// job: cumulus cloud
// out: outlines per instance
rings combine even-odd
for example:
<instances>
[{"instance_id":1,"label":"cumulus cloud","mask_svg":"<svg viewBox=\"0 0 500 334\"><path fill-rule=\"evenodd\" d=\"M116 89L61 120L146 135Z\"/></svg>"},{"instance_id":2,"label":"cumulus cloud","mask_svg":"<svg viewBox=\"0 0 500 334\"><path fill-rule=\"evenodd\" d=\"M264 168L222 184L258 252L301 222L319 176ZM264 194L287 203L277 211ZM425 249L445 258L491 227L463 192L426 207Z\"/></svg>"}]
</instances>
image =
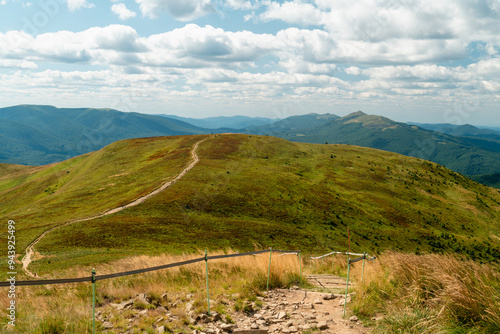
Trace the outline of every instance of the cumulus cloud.
<instances>
[{"instance_id":1,"label":"cumulus cloud","mask_svg":"<svg viewBox=\"0 0 500 334\"><path fill-rule=\"evenodd\" d=\"M91 28L81 32L62 31L51 33L40 34L35 37L19 31L11 31L4 34L0 33L0 44L6 47L0 49L0 57L22 59L41 62L80 63L127 66L152 66L188 68L211 67L238 67L242 65L251 66L254 61L267 54L271 54L276 51L278 46L275 36L268 34L256 34L248 31L230 32L210 26L201 27L194 24L189 24L183 27L168 32L147 37L140 37L134 29L128 26L120 25L112 25L102 28Z\"/></svg>"},{"instance_id":2,"label":"cumulus cloud","mask_svg":"<svg viewBox=\"0 0 500 334\"><path fill-rule=\"evenodd\" d=\"M83 8L91 8L95 7L94 4L86 2L88 1L86 0L67 0L68 9L73 12Z\"/></svg>"},{"instance_id":3,"label":"cumulus cloud","mask_svg":"<svg viewBox=\"0 0 500 334\"><path fill-rule=\"evenodd\" d=\"M280 20L293 24L308 25L315 25L323 21L323 12L322 12L312 4L299 1L293 1L282 3L274 2L267 3L267 10L258 16L259 19L263 21Z\"/></svg>"},{"instance_id":4,"label":"cumulus cloud","mask_svg":"<svg viewBox=\"0 0 500 334\"><path fill-rule=\"evenodd\" d=\"M274 50L276 46L274 45L275 37L269 34L256 34L248 31L228 32L222 29L209 26L201 27L194 24L189 24L184 27L164 33L151 36L146 40L148 44L154 52L150 52L147 56L148 62L157 65L165 65L172 66L176 63L183 66L214 66L209 63L215 62L222 66L229 65L230 63L249 62L255 61L261 56Z\"/></svg>"},{"instance_id":5,"label":"cumulus cloud","mask_svg":"<svg viewBox=\"0 0 500 334\"><path fill-rule=\"evenodd\" d=\"M361 69L355 66L350 66L344 70L347 74L352 75L358 76L359 75L362 73Z\"/></svg>"},{"instance_id":6,"label":"cumulus cloud","mask_svg":"<svg viewBox=\"0 0 500 334\"><path fill-rule=\"evenodd\" d=\"M254 0L253 2L249 0L225 0L225 5L233 9L242 10L254 10L260 7L260 5L259 0Z\"/></svg>"},{"instance_id":7,"label":"cumulus cloud","mask_svg":"<svg viewBox=\"0 0 500 334\"><path fill-rule=\"evenodd\" d=\"M254 6L265 6L258 20L267 21L280 20L296 27L288 27L273 33L260 33L242 30L230 31L208 25L187 24L179 28L157 34L141 36L131 26L119 25L92 28L79 32L59 31L32 36L20 31L0 32L0 89L13 97L28 86L33 95L44 87L49 87L62 96L75 96L75 90L103 100L135 91L153 101L160 95L162 101L187 101L193 98L222 101L273 101L282 97L294 102L329 103L333 101L371 101L397 99L403 103L416 99L451 101L458 96L464 99L471 95L483 97L492 103L500 99L500 60L497 56L500 40L494 28L500 19L489 2L484 2L485 10L473 9L463 1L459 1L452 11L448 1L415 1L404 8L390 2L360 0L359 5L346 1L287 1L280 3L269 1L226 0L224 4L232 9L253 10ZM186 1L184 5L165 0L136 0L143 15L154 18L164 11L182 21L211 13L213 6L208 0ZM54 64L76 63L104 67L105 71L63 71ZM119 16L119 8L129 10L117 0L111 9ZM469 7L471 17L478 19L475 23L461 13ZM460 66L450 65L449 61L469 59ZM472 51L486 58L471 61ZM477 29L467 33L463 26ZM437 22L438 15L442 15L442 23ZM46 71L47 63L52 69Z\"/></svg>"},{"instance_id":8,"label":"cumulus cloud","mask_svg":"<svg viewBox=\"0 0 500 334\"><path fill-rule=\"evenodd\" d=\"M215 7L210 0L185 0L181 1L175 0L134 0L139 4L141 12L144 16L152 18L157 18L161 12L167 12L176 19L180 21L189 21L206 15L215 11Z\"/></svg>"},{"instance_id":9,"label":"cumulus cloud","mask_svg":"<svg viewBox=\"0 0 500 334\"><path fill-rule=\"evenodd\" d=\"M34 62L84 63L92 64L111 65L115 62L122 63L128 54L147 52L148 48L133 28L121 25L112 25L104 28L93 28L80 32L61 31L53 33L40 34L35 37L20 31L10 31L4 34L0 33L0 42L5 48L0 49L0 59L22 59ZM131 56L130 60L139 58Z\"/></svg>"},{"instance_id":10,"label":"cumulus cloud","mask_svg":"<svg viewBox=\"0 0 500 334\"><path fill-rule=\"evenodd\" d=\"M0 59L0 68L9 68L30 69L34 69L38 68L38 64L37 66L36 63L30 61L14 59Z\"/></svg>"},{"instance_id":11,"label":"cumulus cloud","mask_svg":"<svg viewBox=\"0 0 500 334\"><path fill-rule=\"evenodd\" d=\"M308 2L301 0L295 0L280 2L273 0L265 2L265 11L259 14L254 14L254 18L264 21L279 20L292 25L311 26L320 26L330 33L333 39L345 41L360 41L374 43L398 39L414 41L431 40L457 40L466 45L472 41L483 41L492 45L499 45L497 27L500 21L500 13L498 1L491 1L483 0L475 2L464 0L457 1L453 0L432 1L428 0L406 1L340 0L336 1L324 0L316 0Z\"/></svg>"},{"instance_id":12,"label":"cumulus cloud","mask_svg":"<svg viewBox=\"0 0 500 334\"><path fill-rule=\"evenodd\" d=\"M136 13L128 9L125 4L121 3L119 3L111 6L111 11L117 15L118 15L119 19L123 21L132 18L136 17Z\"/></svg>"}]
</instances>

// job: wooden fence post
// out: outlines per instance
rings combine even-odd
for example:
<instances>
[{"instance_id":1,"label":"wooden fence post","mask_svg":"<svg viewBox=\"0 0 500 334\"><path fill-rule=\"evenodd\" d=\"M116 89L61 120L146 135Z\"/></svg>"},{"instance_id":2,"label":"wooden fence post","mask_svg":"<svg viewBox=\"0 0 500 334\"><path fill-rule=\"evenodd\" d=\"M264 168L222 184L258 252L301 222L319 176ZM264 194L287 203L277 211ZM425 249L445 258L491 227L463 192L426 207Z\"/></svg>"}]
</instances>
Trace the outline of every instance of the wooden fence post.
<instances>
[{"instance_id":1,"label":"wooden fence post","mask_svg":"<svg viewBox=\"0 0 500 334\"><path fill-rule=\"evenodd\" d=\"M343 316L345 316L346 307L347 301L348 289L349 279L350 269L351 263L350 265L349 256L348 258L348 264L347 281L346 286L345 299L344 303Z\"/></svg>"},{"instance_id":2,"label":"wooden fence post","mask_svg":"<svg viewBox=\"0 0 500 334\"><path fill-rule=\"evenodd\" d=\"M266 289L268 292L269 288L269 281L270 277L271 263L272 247L270 248L269 265L268 272L267 285Z\"/></svg>"},{"instance_id":3,"label":"wooden fence post","mask_svg":"<svg viewBox=\"0 0 500 334\"><path fill-rule=\"evenodd\" d=\"M363 259L362 272L362 276L361 283L363 283L364 273L365 262L366 256L366 252L364 252L363 255Z\"/></svg>"},{"instance_id":4,"label":"wooden fence post","mask_svg":"<svg viewBox=\"0 0 500 334\"><path fill-rule=\"evenodd\" d=\"M96 302L95 298L96 292L95 286L96 284L96 280L95 276L96 276L95 268L93 269L92 270L92 280L91 278L92 286L92 311L93 317L92 322L93 334L97 333L96 332L95 315L95 306Z\"/></svg>"},{"instance_id":5,"label":"wooden fence post","mask_svg":"<svg viewBox=\"0 0 500 334\"><path fill-rule=\"evenodd\" d=\"M209 317L210 315L210 307L209 290L209 280L208 263L207 250L205 250L205 254L206 272L206 278L207 296L207 303L208 309L207 313Z\"/></svg>"}]
</instances>

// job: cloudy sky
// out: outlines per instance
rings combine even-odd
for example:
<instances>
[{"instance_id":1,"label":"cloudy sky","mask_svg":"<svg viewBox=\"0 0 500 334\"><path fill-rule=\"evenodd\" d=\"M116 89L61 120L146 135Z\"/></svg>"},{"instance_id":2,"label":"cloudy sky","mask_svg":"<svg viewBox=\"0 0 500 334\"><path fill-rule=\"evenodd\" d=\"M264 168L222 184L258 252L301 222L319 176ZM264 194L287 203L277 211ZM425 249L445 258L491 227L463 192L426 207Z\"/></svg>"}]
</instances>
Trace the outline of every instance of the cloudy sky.
<instances>
[{"instance_id":1,"label":"cloudy sky","mask_svg":"<svg viewBox=\"0 0 500 334\"><path fill-rule=\"evenodd\" d=\"M242 115L278 118L313 112L344 115L357 110L383 115L399 121L488 125L500 126L500 0L160 0L0 0L0 107L21 104L48 104L60 107L101 107L146 113L175 114L190 117L205 117L219 115Z\"/></svg>"}]
</instances>

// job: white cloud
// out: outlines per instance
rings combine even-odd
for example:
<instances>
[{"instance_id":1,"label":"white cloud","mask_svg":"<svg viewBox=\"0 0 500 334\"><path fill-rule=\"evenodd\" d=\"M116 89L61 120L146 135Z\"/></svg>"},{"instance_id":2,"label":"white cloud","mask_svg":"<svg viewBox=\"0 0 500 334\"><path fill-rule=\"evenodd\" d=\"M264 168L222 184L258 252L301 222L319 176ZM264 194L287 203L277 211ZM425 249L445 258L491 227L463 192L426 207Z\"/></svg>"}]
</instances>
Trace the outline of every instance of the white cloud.
<instances>
[{"instance_id":1,"label":"white cloud","mask_svg":"<svg viewBox=\"0 0 500 334\"><path fill-rule=\"evenodd\" d=\"M490 45L500 47L497 28L500 24L500 6L498 0L467 1L443 0L439 1L427 0L408 1L350 0L316 0L312 1L296 0L281 2L271 0L265 2L266 10L258 15L251 15L263 21L280 20L292 25L311 26L321 26L328 32L335 41L363 42L376 44L393 40L412 41L416 43L423 41L441 40L458 42L466 47L471 41L482 41Z\"/></svg>"},{"instance_id":2,"label":"white cloud","mask_svg":"<svg viewBox=\"0 0 500 334\"><path fill-rule=\"evenodd\" d=\"M62 31L51 33L40 34L35 37L19 31L12 31L5 34L0 33L0 45L4 46L0 51L0 59L5 58L25 59L29 61L42 62L77 63L98 64L104 66L152 66L188 68L211 67L231 67L250 66L263 55L275 53L277 45L275 36L268 34L256 34L248 31L234 32L227 32L222 29L209 26L201 27L194 24L189 24L184 27L160 34L144 37L140 37L134 29L128 26L120 25L112 25L102 28L91 28L81 32Z\"/></svg>"},{"instance_id":3,"label":"white cloud","mask_svg":"<svg viewBox=\"0 0 500 334\"><path fill-rule=\"evenodd\" d=\"M112 25L104 28L93 28L80 32L61 31L53 33L40 34L35 37L20 31L10 31L4 34L0 33L0 44L5 47L0 50L0 59L24 59L28 61L41 62L74 63L85 63L90 64L113 65L115 62L121 64L140 61L136 54L147 52L148 48L144 43L144 39L139 37L133 28L121 25Z\"/></svg>"},{"instance_id":4,"label":"white cloud","mask_svg":"<svg viewBox=\"0 0 500 334\"><path fill-rule=\"evenodd\" d=\"M308 25L314 25L321 24L323 13L312 4L294 0L294 1L282 3L274 2L269 2L267 5L267 10L258 16L259 19L263 21L280 20L293 24Z\"/></svg>"},{"instance_id":5,"label":"white cloud","mask_svg":"<svg viewBox=\"0 0 500 334\"><path fill-rule=\"evenodd\" d=\"M94 4L86 2L88 1L86 0L67 0L68 9L73 12L83 8L91 8L95 7Z\"/></svg>"},{"instance_id":6,"label":"white cloud","mask_svg":"<svg viewBox=\"0 0 500 334\"><path fill-rule=\"evenodd\" d=\"M360 68L353 66L351 66L347 68L346 67L345 72L350 75L353 75L357 76L361 74L362 72Z\"/></svg>"},{"instance_id":7,"label":"white cloud","mask_svg":"<svg viewBox=\"0 0 500 334\"><path fill-rule=\"evenodd\" d=\"M258 0L251 1L249 0L225 0L225 5L233 9L240 10L254 10L260 7L260 1Z\"/></svg>"},{"instance_id":8,"label":"white cloud","mask_svg":"<svg viewBox=\"0 0 500 334\"><path fill-rule=\"evenodd\" d=\"M254 61L265 54L270 52L275 49L275 36L268 34L256 34L248 31L232 32L227 32L222 29L209 26L201 27L194 24L189 24L184 27L161 34L151 36L146 40L152 51L147 56L147 61L151 64L167 66L187 66L191 67L204 66L225 66L231 63L248 62Z\"/></svg>"},{"instance_id":9,"label":"white cloud","mask_svg":"<svg viewBox=\"0 0 500 334\"><path fill-rule=\"evenodd\" d=\"M153 18L157 18L161 12L167 12L176 19L180 21L189 21L206 15L215 11L215 7L210 0L185 0L181 1L177 0L135 0L139 5L143 16Z\"/></svg>"},{"instance_id":10,"label":"white cloud","mask_svg":"<svg viewBox=\"0 0 500 334\"><path fill-rule=\"evenodd\" d=\"M125 4L121 3L117 4L115 4L111 6L111 11L117 15L118 15L119 19L124 21L125 20L136 17L136 13L128 9Z\"/></svg>"},{"instance_id":11,"label":"white cloud","mask_svg":"<svg viewBox=\"0 0 500 334\"><path fill-rule=\"evenodd\" d=\"M315 25L314 29L291 27L272 34L247 31L229 31L208 25L187 24L180 28L149 36L140 36L133 27L122 25L91 28L80 32L60 31L32 36L20 31L0 32L0 89L8 96L21 97L23 89L27 95L43 97L46 91L67 101L82 101L81 95L106 104L118 96L134 94L159 104L176 102L192 106L193 97L197 101L228 103L238 101L243 104L268 103L282 99L291 104L322 106L340 103L395 101L402 104L424 101L430 105L474 97L498 105L500 93L500 59L497 54L500 41L489 24L496 14L492 12L489 17L471 9L471 16L482 18L473 24L460 13L466 5L459 3L455 12L444 18L444 24L437 24L432 13L441 13L449 2L429 3L425 9L416 5L408 8L392 7L371 14L379 18L389 12L401 26L401 31L395 31L393 22L383 24L375 19L374 34L364 35L359 30L374 18L368 13L379 1L360 0L362 4L371 4L367 9L359 8L346 1L338 1L337 7L328 7L331 2L312 1L291 1L280 4L261 1L259 6L268 3L265 20L282 20L290 24ZM150 17L171 11L166 0L137 0L144 15ZM469 65L451 66L449 60L471 59L471 52L488 58L488 51L491 59L475 60ZM225 5L238 10L258 2L227 0ZM210 12L191 8L175 18L186 19ZM58 65L78 62L89 71L61 70L73 67ZM460 28L462 23L479 27L468 35ZM433 29L418 27L426 14ZM343 31L347 25L356 21L352 17L365 19ZM209 1L190 1L198 6ZM344 16L336 12L345 9ZM338 21L326 21L336 16Z\"/></svg>"},{"instance_id":12,"label":"white cloud","mask_svg":"<svg viewBox=\"0 0 500 334\"><path fill-rule=\"evenodd\" d=\"M24 60L12 59L0 59L0 68L9 68L30 69L35 69L39 67L33 62Z\"/></svg>"}]
</instances>

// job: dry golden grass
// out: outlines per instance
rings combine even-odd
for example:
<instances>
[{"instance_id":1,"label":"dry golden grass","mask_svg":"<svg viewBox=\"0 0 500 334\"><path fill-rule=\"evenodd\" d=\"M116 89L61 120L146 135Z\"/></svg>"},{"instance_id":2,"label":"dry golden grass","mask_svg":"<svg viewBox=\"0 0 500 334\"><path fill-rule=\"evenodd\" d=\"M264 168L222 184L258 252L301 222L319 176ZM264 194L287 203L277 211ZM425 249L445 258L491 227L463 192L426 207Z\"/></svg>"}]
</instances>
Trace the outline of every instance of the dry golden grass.
<instances>
[{"instance_id":1,"label":"dry golden grass","mask_svg":"<svg viewBox=\"0 0 500 334\"><path fill-rule=\"evenodd\" d=\"M379 324L380 332L392 332L389 328L406 327L401 333L437 333L456 328L464 328L475 332L494 333L500 331L500 274L494 266L460 259L452 255L441 255L435 254L421 255L386 252L372 265L365 267L364 283L358 289L354 309L359 315L368 318L378 313L386 313L386 319Z\"/></svg>"},{"instance_id":2,"label":"dry golden grass","mask_svg":"<svg viewBox=\"0 0 500 334\"><path fill-rule=\"evenodd\" d=\"M194 307L199 313L207 310L205 261L197 263L153 272L97 281L97 296L98 310L109 312L114 309L108 305L130 299L141 293L145 293L154 301L159 301L163 294L167 293L171 313L178 317L179 321L167 324L173 330L179 330L186 327L186 316L183 306L186 301L186 293L193 294ZM26 287L18 287L18 294L16 300L18 304L18 313L16 329L18 333L91 333L91 283ZM211 307L219 312L225 312L225 305L216 302L220 299L235 294L239 296L236 302L243 306L247 301L255 299L255 295L266 288L269 259L269 252L260 255L214 260L208 262L209 271L210 299L216 301ZM100 266L97 270L98 275L120 272L184 261L205 256L201 253L192 255L183 255L139 256L120 260ZM273 252L272 258L270 288L300 283L298 257L294 255L282 255ZM65 277L81 277L90 275L91 268L78 267L65 272ZM125 314L114 310L113 323L117 328L126 325ZM155 317L144 317L138 325L138 330L148 330ZM0 305L7 305L9 301L6 294L0 294ZM6 320L5 308L2 307L1 317ZM222 255L222 251L208 255ZM156 315L155 310L151 310L152 314Z\"/></svg>"}]
</instances>

